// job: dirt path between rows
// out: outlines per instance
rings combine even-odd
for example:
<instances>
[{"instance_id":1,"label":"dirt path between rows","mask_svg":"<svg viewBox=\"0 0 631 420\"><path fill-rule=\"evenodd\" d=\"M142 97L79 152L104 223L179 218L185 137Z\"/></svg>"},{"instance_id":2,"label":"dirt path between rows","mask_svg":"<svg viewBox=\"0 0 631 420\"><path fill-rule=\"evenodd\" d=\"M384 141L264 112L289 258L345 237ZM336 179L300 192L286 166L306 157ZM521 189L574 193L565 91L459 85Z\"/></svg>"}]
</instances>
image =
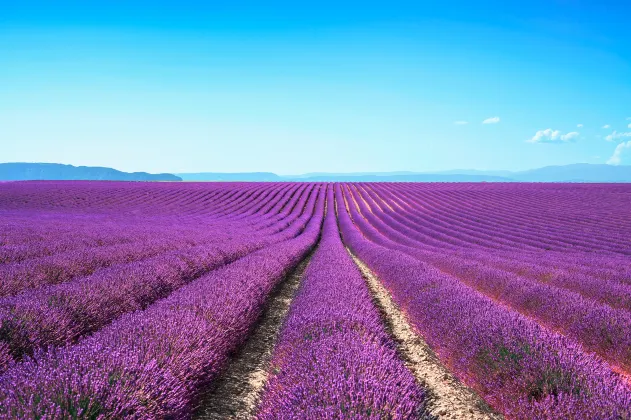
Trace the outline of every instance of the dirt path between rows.
<instances>
[{"instance_id":1,"label":"dirt path between rows","mask_svg":"<svg viewBox=\"0 0 631 420\"><path fill-rule=\"evenodd\" d=\"M256 412L260 397L268 376L268 366L283 322L289 310L290 305L300 284L301 279L314 251L312 251L297 267L274 291L257 325L244 345L234 357L226 370L201 399L195 418L200 419L246 419L253 418Z\"/></svg>"},{"instance_id":2,"label":"dirt path between rows","mask_svg":"<svg viewBox=\"0 0 631 420\"><path fill-rule=\"evenodd\" d=\"M428 407L430 413L442 419L502 419L501 415L495 413L474 391L467 387L443 366L433 351L415 331L407 320L405 315L394 302L389 293L368 267L348 250L351 256L360 269L373 295L375 303L381 312L387 328L398 347L399 354L418 381L427 389L429 394Z\"/></svg>"}]
</instances>

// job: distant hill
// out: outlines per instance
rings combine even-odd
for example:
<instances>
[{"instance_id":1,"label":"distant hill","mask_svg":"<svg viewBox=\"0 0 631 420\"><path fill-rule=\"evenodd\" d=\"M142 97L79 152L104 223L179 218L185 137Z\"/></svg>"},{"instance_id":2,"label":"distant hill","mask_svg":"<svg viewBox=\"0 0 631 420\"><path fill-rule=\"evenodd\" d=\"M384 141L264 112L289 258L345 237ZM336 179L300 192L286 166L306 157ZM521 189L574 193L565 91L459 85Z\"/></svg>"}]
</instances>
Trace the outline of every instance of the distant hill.
<instances>
[{"instance_id":1,"label":"distant hill","mask_svg":"<svg viewBox=\"0 0 631 420\"><path fill-rule=\"evenodd\" d=\"M574 164L562 166L550 166L532 170L514 173L508 176L516 181L527 182L601 182L607 183L618 182L624 183L631 182L631 166L625 165L616 166L601 164Z\"/></svg>"},{"instance_id":2,"label":"distant hill","mask_svg":"<svg viewBox=\"0 0 631 420\"><path fill-rule=\"evenodd\" d=\"M124 181L181 181L181 178L171 174L151 174L144 172L127 173L110 168L102 167L96 167L78 166L50 163L0 163L0 180L9 180L13 181L20 180L101 180Z\"/></svg>"},{"instance_id":3,"label":"distant hill","mask_svg":"<svg viewBox=\"0 0 631 420\"><path fill-rule=\"evenodd\" d=\"M508 171L460 170L453 170L437 172L400 172L329 174L323 173L309 174L287 177L288 180L313 181L365 181L376 182L380 181L391 182L567 182L604 183L626 183L631 182L631 166L627 165L616 166L601 164L572 164L561 166L551 166L525 171L514 172Z\"/></svg>"},{"instance_id":4,"label":"distant hill","mask_svg":"<svg viewBox=\"0 0 631 420\"><path fill-rule=\"evenodd\" d=\"M562 166L551 166L525 171L514 172L497 170L493 171L466 169L435 172L412 172L408 171L386 172L330 173L322 172L282 176L267 172L239 173L181 173L177 175L188 181L246 181L250 182L271 181L336 182L585 182L589 183L604 182L631 182L631 166L616 166L600 164L574 164Z\"/></svg>"},{"instance_id":5,"label":"distant hill","mask_svg":"<svg viewBox=\"0 0 631 420\"><path fill-rule=\"evenodd\" d=\"M551 166L525 171L513 172L509 171L453 170L437 172L411 172L407 171L389 172L327 173L323 172L281 176L270 172L232 173L206 172L202 173L150 174L142 172L126 173L109 168L37 163L0 163L0 180L108 180L131 181L205 181L228 182L274 182L291 181L314 182L544 182L631 183L631 166L626 165L616 166L600 164L576 164L561 166Z\"/></svg>"},{"instance_id":6,"label":"distant hill","mask_svg":"<svg viewBox=\"0 0 631 420\"><path fill-rule=\"evenodd\" d=\"M237 181L246 182L271 182L275 181L277 182L286 180L273 173L265 172L237 173L220 173L206 172L204 173L182 173L176 174L185 181L208 181L239 182Z\"/></svg>"},{"instance_id":7,"label":"distant hill","mask_svg":"<svg viewBox=\"0 0 631 420\"><path fill-rule=\"evenodd\" d=\"M177 173L185 181L207 181L276 182L370 182L485 182L509 182L511 179L488 175L429 174L406 172L366 173L312 173L300 175L280 176L273 173L259 172L251 173Z\"/></svg>"},{"instance_id":8,"label":"distant hill","mask_svg":"<svg viewBox=\"0 0 631 420\"><path fill-rule=\"evenodd\" d=\"M513 172L505 170L492 171L478 170L468 169L470 170L452 170L436 172L431 173L438 174L473 175L486 175L504 177L510 177L513 173Z\"/></svg>"},{"instance_id":9,"label":"distant hill","mask_svg":"<svg viewBox=\"0 0 631 420\"><path fill-rule=\"evenodd\" d=\"M339 177L337 176L346 177L351 176L355 177L360 176L381 176L379 177L388 176L411 175L424 174L420 172L404 171L397 171L395 172L364 172L342 173L332 173L320 172L308 173L297 175L287 175L282 177L286 179L303 179L307 178L328 177Z\"/></svg>"},{"instance_id":10,"label":"distant hill","mask_svg":"<svg viewBox=\"0 0 631 420\"><path fill-rule=\"evenodd\" d=\"M395 175L378 173L376 174L346 174L326 175L322 174L314 176L295 178L286 178L283 180L292 181L315 182L511 182L512 180L507 178L488 175L472 175L450 174L426 174L416 173Z\"/></svg>"}]
</instances>

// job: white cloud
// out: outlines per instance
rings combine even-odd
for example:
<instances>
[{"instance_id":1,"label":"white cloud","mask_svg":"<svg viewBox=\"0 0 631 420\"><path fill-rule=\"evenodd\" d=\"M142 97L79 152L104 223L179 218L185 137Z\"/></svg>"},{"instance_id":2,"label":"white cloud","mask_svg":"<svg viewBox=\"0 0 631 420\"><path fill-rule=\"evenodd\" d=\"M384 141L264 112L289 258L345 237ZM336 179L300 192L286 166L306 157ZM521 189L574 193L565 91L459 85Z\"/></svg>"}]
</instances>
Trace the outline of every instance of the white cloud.
<instances>
[{"instance_id":1,"label":"white cloud","mask_svg":"<svg viewBox=\"0 0 631 420\"><path fill-rule=\"evenodd\" d=\"M628 128L631 128L631 122L628 126Z\"/></svg>"},{"instance_id":2,"label":"white cloud","mask_svg":"<svg viewBox=\"0 0 631 420\"><path fill-rule=\"evenodd\" d=\"M627 137L631 137L631 132L618 132L614 130L611 134L606 136L605 139L607 141L612 141L620 139L623 139Z\"/></svg>"},{"instance_id":3,"label":"white cloud","mask_svg":"<svg viewBox=\"0 0 631 420\"><path fill-rule=\"evenodd\" d=\"M500 122L500 118L496 116L497 117L493 117L485 119L482 123L485 124L496 124Z\"/></svg>"},{"instance_id":4,"label":"white cloud","mask_svg":"<svg viewBox=\"0 0 631 420\"><path fill-rule=\"evenodd\" d=\"M608 124L605 125L601 128L605 129L609 129L611 126Z\"/></svg>"},{"instance_id":5,"label":"white cloud","mask_svg":"<svg viewBox=\"0 0 631 420\"><path fill-rule=\"evenodd\" d=\"M564 143L571 142L579 136L579 132L570 132L566 134L561 133L559 130L546 129L538 131L530 140L526 142L533 143Z\"/></svg>"},{"instance_id":6,"label":"white cloud","mask_svg":"<svg viewBox=\"0 0 631 420\"><path fill-rule=\"evenodd\" d=\"M625 142L618 144L612 155L607 162L607 164L612 165L619 165L622 161L622 156L626 149L631 149L631 141L627 141L625 144Z\"/></svg>"},{"instance_id":7,"label":"white cloud","mask_svg":"<svg viewBox=\"0 0 631 420\"><path fill-rule=\"evenodd\" d=\"M454 124L457 125L466 125L469 123L466 121L455 121Z\"/></svg>"},{"instance_id":8,"label":"white cloud","mask_svg":"<svg viewBox=\"0 0 631 420\"><path fill-rule=\"evenodd\" d=\"M579 133L577 132L570 132L566 134L561 136L561 139L564 141L571 141L579 136Z\"/></svg>"},{"instance_id":9,"label":"white cloud","mask_svg":"<svg viewBox=\"0 0 631 420\"><path fill-rule=\"evenodd\" d=\"M578 123L577 128L583 128L583 124L579 124Z\"/></svg>"}]
</instances>

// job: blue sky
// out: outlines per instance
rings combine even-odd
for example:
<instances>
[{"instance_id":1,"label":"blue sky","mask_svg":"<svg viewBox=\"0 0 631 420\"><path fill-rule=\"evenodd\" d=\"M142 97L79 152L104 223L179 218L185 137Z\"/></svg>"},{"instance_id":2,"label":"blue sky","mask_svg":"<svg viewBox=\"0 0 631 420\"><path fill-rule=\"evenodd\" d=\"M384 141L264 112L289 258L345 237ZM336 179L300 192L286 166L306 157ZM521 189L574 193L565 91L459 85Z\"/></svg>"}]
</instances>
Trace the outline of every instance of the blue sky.
<instances>
[{"instance_id":1,"label":"blue sky","mask_svg":"<svg viewBox=\"0 0 631 420\"><path fill-rule=\"evenodd\" d=\"M575 162L631 164L631 33L627 30L631 8L622 2L557 0L518 2L495 1L387 2L316 2L88 1L3 1L0 5L0 161L34 161L108 166L128 171L173 172L226 171L273 171L284 175L316 171L429 171L461 168L517 170Z\"/></svg>"}]
</instances>

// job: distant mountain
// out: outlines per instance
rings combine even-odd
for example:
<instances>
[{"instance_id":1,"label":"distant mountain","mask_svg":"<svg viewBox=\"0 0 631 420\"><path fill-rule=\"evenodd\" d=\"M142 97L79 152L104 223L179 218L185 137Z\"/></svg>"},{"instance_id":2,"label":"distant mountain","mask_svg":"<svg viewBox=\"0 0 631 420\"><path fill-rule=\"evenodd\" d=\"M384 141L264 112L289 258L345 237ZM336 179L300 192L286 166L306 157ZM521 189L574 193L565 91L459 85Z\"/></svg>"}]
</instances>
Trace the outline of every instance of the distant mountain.
<instances>
[{"instance_id":1,"label":"distant mountain","mask_svg":"<svg viewBox=\"0 0 631 420\"><path fill-rule=\"evenodd\" d=\"M561 166L550 166L531 170L515 172L507 171L461 170L454 170L435 172L388 172L333 174L319 173L288 177L287 180L312 181L333 181L340 182L344 181L355 182L365 181L374 182L382 181L391 182L549 182L622 183L631 182L631 166L616 166L600 164L573 164Z\"/></svg>"},{"instance_id":2,"label":"distant mountain","mask_svg":"<svg viewBox=\"0 0 631 420\"><path fill-rule=\"evenodd\" d=\"M225 181L234 182L269 182L274 181L278 182L286 180L273 173L265 172L239 173L219 173L207 172L205 173L182 173L176 174L185 181L220 181L227 182Z\"/></svg>"},{"instance_id":3,"label":"distant mountain","mask_svg":"<svg viewBox=\"0 0 631 420\"><path fill-rule=\"evenodd\" d=\"M306 178L329 177L335 177L339 176L343 177L354 176L352 177L361 176L389 176L408 175L412 175L423 174L423 172L401 171L397 171L395 172L364 172L342 173L333 173L319 172L309 173L297 175L287 175L282 177L286 179L302 179Z\"/></svg>"},{"instance_id":4,"label":"distant mountain","mask_svg":"<svg viewBox=\"0 0 631 420\"><path fill-rule=\"evenodd\" d=\"M514 173L506 170L500 170L492 171L480 170L468 169L466 170L453 170L434 172L429 172L436 174L446 174L469 175L486 175L504 177L509 177Z\"/></svg>"},{"instance_id":5,"label":"distant mountain","mask_svg":"<svg viewBox=\"0 0 631 420\"><path fill-rule=\"evenodd\" d=\"M409 171L383 172L331 173L322 172L280 176L273 173L264 172L242 173L182 173L177 175L188 181L248 181L253 182L264 181L343 182L586 182L590 183L599 182L631 182L631 166L617 166L593 164L575 164L562 166L550 166L526 171L514 172L497 170L493 171L477 170L453 170L434 172L413 172Z\"/></svg>"},{"instance_id":6,"label":"distant mountain","mask_svg":"<svg viewBox=\"0 0 631 420\"><path fill-rule=\"evenodd\" d=\"M488 175L472 175L450 174L427 174L417 173L394 175L376 173L378 174L351 174L321 175L298 178L286 178L283 180L292 181L315 182L511 182L512 180L507 178Z\"/></svg>"},{"instance_id":7,"label":"distant mountain","mask_svg":"<svg viewBox=\"0 0 631 420\"><path fill-rule=\"evenodd\" d=\"M480 182L484 181L491 182L509 182L511 179L488 175L431 174L408 172L364 173L313 173L298 175L280 176L273 173L264 173L177 173L184 181L226 181L257 182L279 182L283 181L288 182L406 182Z\"/></svg>"},{"instance_id":8,"label":"distant mountain","mask_svg":"<svg viewBox=\"0 0 631 420\"><path fill-rule=\"evenodd\" d=\"M214 172L167 174L150 174L142 172L126 173L109 168L37 163L0 163L0 180L109 180L132 181L206 181L229 182L274 182L291 181L314 182L542 182L631 183L631 166L618 166L595 164L576 164L561 166L551 166L525 171L514 172L508 171L454 170L435 172L420 172L400 171L396 172L314 173L282 176L269 172L233 173L218 173Z\"/></svg>"},{"instance_id":9,"label":"distant mountain","mask_svg":"<svg viewBox=\"0 0 631 420\"><path fill-rule=\"evenodd\" d=\"M96 167L78 166L50 163L0 163L0 180L101 180L124 181L180 181L183 179L171 174L151 174L144 172L127 173L110 168L102 167Z\"/></svg>"},{"instance_id":10,"label":"distant mountain","mask_svg":"<svg viewBox=\"0 0 631 420\"><path fill-rule=\"evenodd\" d=\"M517 181L526 182L596 182L613 183L617 182L624 183L631 182L631 166L626 165L616 166L601 164L573 164L562 166L550 166L537 169L513 173L509 177Z\"/></svg>"}]
</instances>

